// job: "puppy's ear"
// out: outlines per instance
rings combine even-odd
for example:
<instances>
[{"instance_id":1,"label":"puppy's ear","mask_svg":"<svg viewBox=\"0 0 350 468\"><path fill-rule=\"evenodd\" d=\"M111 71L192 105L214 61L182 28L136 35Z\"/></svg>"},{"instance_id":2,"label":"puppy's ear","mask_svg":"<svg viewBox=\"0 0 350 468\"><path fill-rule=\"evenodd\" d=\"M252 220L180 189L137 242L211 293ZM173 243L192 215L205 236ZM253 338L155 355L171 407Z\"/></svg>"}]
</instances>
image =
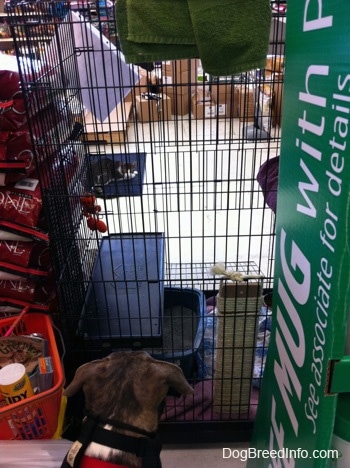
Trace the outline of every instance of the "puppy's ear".
<instances>
[{"instance_id":1,"label":"puppy's ear","mask_svg":"<svg viewBox=\"0 0 350 468\"><path fill-rule=\"evenodd\" d=\"M186 379L181 368L174 364L163 361L159 361L157 364L158 371L160 375L160 378L163 378L167 384L167 385L172 387L181 394L193 394L194 390L189 384Z\"/></svg>"}]
</instances>

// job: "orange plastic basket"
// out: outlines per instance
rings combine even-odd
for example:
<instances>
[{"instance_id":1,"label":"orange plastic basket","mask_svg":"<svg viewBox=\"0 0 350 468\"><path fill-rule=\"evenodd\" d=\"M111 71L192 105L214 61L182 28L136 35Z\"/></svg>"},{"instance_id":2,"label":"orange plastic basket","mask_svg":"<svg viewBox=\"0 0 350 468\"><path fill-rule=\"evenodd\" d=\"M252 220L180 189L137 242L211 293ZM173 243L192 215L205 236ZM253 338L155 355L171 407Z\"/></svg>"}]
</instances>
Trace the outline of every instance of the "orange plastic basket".
<instances>
[{"instance_id":1,"label":"orange plastic basket","mask_svg":"<svg viewBox=\"0 0 350 468\"><path fill-rule=\"evenodd\" d=\"M48 341L48 355L51 356L54 371L53 378L53 388L38 394L23 401L0 408L0 439L4 440L17 439L50 439L55 433L57 428L64 382L64 374L51 320L50 316L40 313L26 313L12 332L16 335L38 333L42 334ZM4 336L6 332L11 326L16 318L13 317L0 319L0 336Z\"/></svg>"}]
</instances>

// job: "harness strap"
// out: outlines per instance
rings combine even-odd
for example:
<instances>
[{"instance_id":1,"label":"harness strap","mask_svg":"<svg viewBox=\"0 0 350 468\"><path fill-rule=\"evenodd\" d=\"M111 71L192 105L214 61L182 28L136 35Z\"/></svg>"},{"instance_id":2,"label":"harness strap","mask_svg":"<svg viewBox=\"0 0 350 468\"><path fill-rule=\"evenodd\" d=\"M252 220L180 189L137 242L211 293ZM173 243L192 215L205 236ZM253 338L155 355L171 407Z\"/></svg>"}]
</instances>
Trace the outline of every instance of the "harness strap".
<instances>
[{"instance_id":1,"label":"harness strap","mask_svg":"<svg viewBox=\"0 0 350 468\"><path fill-rule=\"evenodd\" d=\"M159 455L161 451L162 445L158 437L154 436L153 438L137 437L133 437L108 430L98 425L93 432L92 441L112 448L132 453L141 458L147 457L153 455Z\"/></svg>"},{"instance_id":2,"label":"harness strap","mask_svg":"<svg viewBox=\"0 0 350 468\"><path fill-rule=\"evenodd\" d=\"M143 429L137 427L117 420L107 418L103 418L92 413L86 410L84 412L87 418L93 419L94 420L101 424L108 424L116 428L127 430L144 436L146 437L153 438L157 435L156 434L155 432L147 431Z\"/></svg>"},{"instance_id":3,"label":"harness strap","mask_svg":"<svg viewBox=\"0 0 350 468\"><path fill-rule=\"evenodd\" d=\"M73 443L64 460L60 468L78 468L81 460L84 454L87 447L90 443L92 439L92 435L96 429L98 422L90 418L86 418L83 423L80 435L77 441Z\"/></svg>"},{"instance_id":4,"label":"harness strap","mask_svg":"<svg viewBox=\"0 0 350 468\"><path fill-rule=\"evenodd\" d=\"M103 419L89 415L84 418L80 436L73 444L62 463L61 468L79 468L83 456L88 445L93 442L115 449L120 450L134 454L142 459L142 468L161 468L160 455L162 444L155 432L149 432L118 421ZM142 435L148 434L143 437L134 437L108 430L98 424L109 424L115 427L129 430Z\"/></svg>"}]
</instances>

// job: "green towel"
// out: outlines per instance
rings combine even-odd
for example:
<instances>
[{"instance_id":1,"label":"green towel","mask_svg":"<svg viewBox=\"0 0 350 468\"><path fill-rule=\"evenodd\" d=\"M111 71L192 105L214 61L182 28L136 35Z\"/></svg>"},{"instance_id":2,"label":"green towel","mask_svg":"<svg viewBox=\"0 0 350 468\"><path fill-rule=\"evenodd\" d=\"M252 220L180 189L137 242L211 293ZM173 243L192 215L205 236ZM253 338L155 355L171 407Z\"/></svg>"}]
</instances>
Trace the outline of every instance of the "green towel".
<instances>
[{"instance_id":1,"label":"green towel","mask_svg":"<svg viewBox=\"0 0 350 468\"><path fill-rule=\"evenodd\" d=\"M258 68L264 68L266 63L266 57L268 50L271 22L271 9L269 0L188 0L188 3L197 45L203 68L207 72L216 76L233 74Z\"/></svg>"},{"instance_id":2,"label":"green towel","mask_svg":"<svg viewBox=\"0 0 350 468\"><path fill-rule=\"evenodd\" d=\"M136 43L180 44L196 45L196 39L189 10L187 6L187 0L161 0L157 1L151 0L127 0L128 39Z\"/></svg>"},{"instance_id":3,"label":"green towel","mask_svg":"<svg viewBox=\"0 0 350 468\"><path fill-rule=\"evenodd\" d=\"M117 24L118 33L122 49L128 62L132 63L146 61L171 60L183 58L200 58L204 71L216 76L233 74L258 68L264 68L268 51L271 16L270 0L118 0L116 4Z\"/></svg>"},{"instance_id":4,"label":"green towel","mask_svg":"<svg viewBox=\"0 0 350 468\"><path fill-rule=\"evenodd\" d=\"M143 22L143 18L147 16L152 19L153 17L149 15L149 4L145 2L138 2L139 9L137 9L139 16L132 15L133 19L129 24L127 12L127 3L131 0L117 0L116 7L117 31L122 51L124 53L127 63L134 63L184 59L191 58L198 58L199 54L196 44L181 44L180 47L177 43L173 44L158 42L150 43L136 42L129 40L129 27L131 27L133 34L136 26L136 31L144 31ZM148 27L150 34L154 28L154 24ZM155 5L155 1L151 0L150 4ZM163 0L169 5L170 1Z\"/></svg>"}]
</instances>

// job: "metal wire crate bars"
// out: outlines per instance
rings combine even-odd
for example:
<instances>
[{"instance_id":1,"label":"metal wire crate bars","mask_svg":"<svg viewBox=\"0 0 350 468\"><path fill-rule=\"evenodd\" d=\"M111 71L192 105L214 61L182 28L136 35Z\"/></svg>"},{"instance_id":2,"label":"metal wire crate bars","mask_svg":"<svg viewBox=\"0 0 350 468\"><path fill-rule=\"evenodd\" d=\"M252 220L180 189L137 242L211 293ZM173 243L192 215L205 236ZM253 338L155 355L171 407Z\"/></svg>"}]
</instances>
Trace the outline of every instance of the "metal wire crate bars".
<instances>
[{"instance_id":1,"label":"metal wire crate bars","mask_svg":"<svg viewBox=\"0 0 350 468\"><path fill-rule=\"evenodd\" d=\"M36 137L33 119L29 121L52 253L58 294L58 319L70 354L66 367L68 377L79 363L117 349L144 347L156 355L189 366L188 376L196 389L195 396L183 402L170 395L162 418L163 432L188 433L199 428L206 432L215 429L220 436L234 424L242 434L248 434L253 424L267 347L269 311L261 302L262 295L273 288L274 234L275 214L265 202L265 193L256 179L260 168L279 154L285 18L277 9L273 14L266 70L253 70L230 77L207 76L198 59L132 65L125 62L117 36L114 2L38 2L11 2L7 4L8 21L13 35L28 117L40 112L39 134L44 135L53 127L51 140ZM240 320L239 333L244 337L235 354L246 355L247 372L240 374L246 385L234 400L225 401L225 412L213 398L216 379L230 381L238 376L215 374L217 352L226 355L225 346L217 343L218 324L216 299L221 279L210 274L210 267L221 262L228 270L264 276L255 295L254 313L248 326L247 317ZM137 323L137 334L128 341L121 340L120 323L121 315L131 324ZM42 163L52 145L58 155L57 167L44 168ZM199 339L198 346L184 347L184 329L190 330L191 340ZM42 98L44 92L56 112L46 113ZM164 317L170 325L170 343L164 342ZM153 235L161 236L162 244L147 244ZM81 200L87 193L93 200L88 208ZM94 321L95 327L83 325L86 317ZM188 349L190 358L181 363L181 358ZM171 343L180 336L180 347ZM116 238L119 243L119 251L113 246ZM74 165L68 162L73 151ZM145 319L144 310L152 312ZM243 392L249 403L243 403Z\"/></svg>"}]
</instances>

